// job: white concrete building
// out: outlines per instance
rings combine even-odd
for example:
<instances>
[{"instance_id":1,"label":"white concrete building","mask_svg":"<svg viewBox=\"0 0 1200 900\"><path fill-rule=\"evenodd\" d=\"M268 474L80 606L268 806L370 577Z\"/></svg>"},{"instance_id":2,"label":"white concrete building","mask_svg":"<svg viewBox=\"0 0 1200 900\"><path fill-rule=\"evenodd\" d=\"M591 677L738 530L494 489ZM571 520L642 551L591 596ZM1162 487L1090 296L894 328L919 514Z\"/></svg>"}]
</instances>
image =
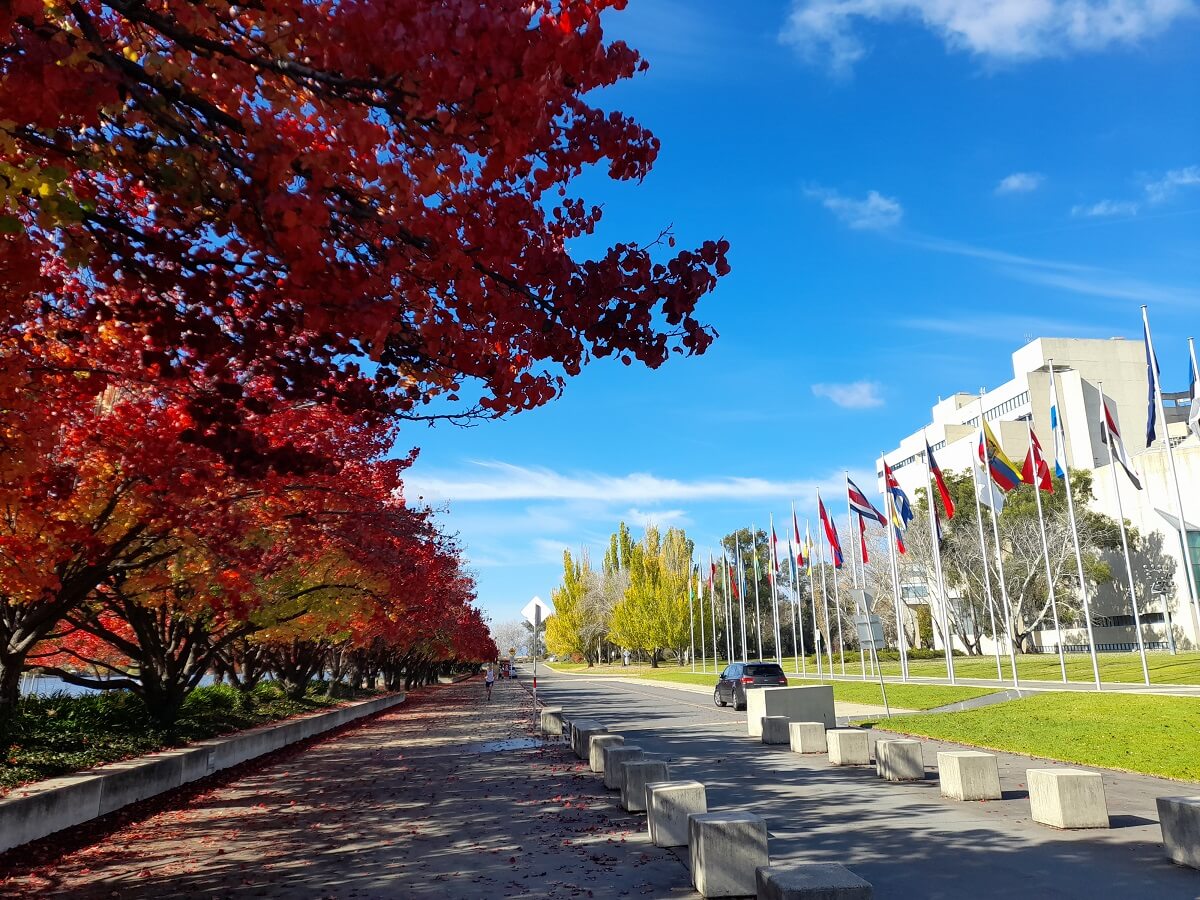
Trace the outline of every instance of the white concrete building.
<instances>
[{"instance_id":1,"label":"white concrete building","mask_svg":"<svg viewBox=\"0 0 1200 900\"><path fill-rule=\"evenodd\" d=\"M924 445L927 439L943 471L967 472L976 453L980 408L1008 456L1019 466L1027 454L1029 422L1048 456L1053 455L1053 437L1049 420L1051 360L1057 377L1059 407L1066 433L1066 455L1070 468L1093 470L1094 509L1116 519L1118 512L1107 448L1102 441L1101 385L1144 488L1138 492L1121 472L1119 482L1125 518L1174 562L1174 573L1148 572L1145 559L1133 561L1143 639L1153 649L1200 649L1200 620L1190 599L1182 549L1176 525L1174 484L1170 476L1161 424L1155 446L1144 448L1148 389L1144 346L1140 340L1038 338L1013 353L1013 379L982 394L957 393L935 404L929 424L908 436L884 456L909 497L927 485ZM1200 440L1187 432L1188 394L1164 394L1168 427L1174 450L1191 550L1189 562L1200 583ZM1117 578L1092 597L1093 630L1098 649L1128 649L1137 643L1123 557L1118 553L1109 561ZM1047 649L1060 642L1086 652L1087 631L1082 627L1037 631L1034 642Z\"/></svg>"}]
</instances>

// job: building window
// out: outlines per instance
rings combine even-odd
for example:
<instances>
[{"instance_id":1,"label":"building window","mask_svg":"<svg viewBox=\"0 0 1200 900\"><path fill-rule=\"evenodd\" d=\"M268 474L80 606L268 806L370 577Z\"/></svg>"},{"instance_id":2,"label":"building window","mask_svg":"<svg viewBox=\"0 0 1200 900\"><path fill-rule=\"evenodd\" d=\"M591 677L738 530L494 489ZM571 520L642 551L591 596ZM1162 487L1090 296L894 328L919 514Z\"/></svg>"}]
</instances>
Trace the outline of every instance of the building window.
<instances>
[{"instance_id":1,"label":"building window","mask_svg":"<svg viewBox=\"0 0 1200 900\"><path fill-rule=\"evenodd\" d=\"M1187 533L1187 541L1191 565L1195 584L1200 584L1200 531L1189 531Z\"/></svg>"}]
</instances>

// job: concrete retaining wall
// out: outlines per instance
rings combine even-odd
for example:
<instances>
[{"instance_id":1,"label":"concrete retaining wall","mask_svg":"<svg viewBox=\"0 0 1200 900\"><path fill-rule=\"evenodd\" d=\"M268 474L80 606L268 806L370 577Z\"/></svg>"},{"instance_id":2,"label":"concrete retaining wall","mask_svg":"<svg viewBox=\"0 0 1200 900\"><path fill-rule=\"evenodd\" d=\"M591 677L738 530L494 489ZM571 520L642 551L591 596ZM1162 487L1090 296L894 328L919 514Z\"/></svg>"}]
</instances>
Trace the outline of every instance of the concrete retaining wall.
<instances>
[{"instance_id":1,"label":"concrete retaining wall","mask_svg":"<svg viewBox=\"0 0 1200 900\"><path fill-rule=\"evenodd\" d=\"M101 766L89 772L53 779L15 789L0 800L0 852L80 824L254 758L402 703L404 694L393 694L299 718L291 719L135 759Z\"/></svg>"}]
</instances>

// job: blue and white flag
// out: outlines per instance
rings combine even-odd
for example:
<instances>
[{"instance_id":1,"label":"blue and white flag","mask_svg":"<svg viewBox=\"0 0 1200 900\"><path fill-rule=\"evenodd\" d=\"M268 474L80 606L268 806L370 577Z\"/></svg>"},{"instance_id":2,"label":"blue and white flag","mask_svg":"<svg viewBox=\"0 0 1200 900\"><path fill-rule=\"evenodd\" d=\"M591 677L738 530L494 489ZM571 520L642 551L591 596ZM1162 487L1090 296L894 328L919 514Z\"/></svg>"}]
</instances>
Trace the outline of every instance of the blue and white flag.
<instances>
[{"instance_id":1,"label":"blue and white flag","mask_svg":"<svg viewBox=\"0 0 1200 900\"><path fill-rule=\"evenodd\" d=\"M1188 421L1189 430L1198 438L1200 438L1200 376L1193 361L1189 357L1189 385L1190 403Z\"/></svg>"},{"instance_id":2,"label":"blue and white flag","mask_svg":"<svg viewBox=\"0 0 1200 900\"><path fill-rule=\"evenodd\" d=\"M1052 373L1051 377L1050 420L1053 433L1053 453L1055 473L1058 478L1064 478L1066 474L1066 457L1062 431L1058 418L1056 402L1056 392L1054 388Z\"/></svg>"}]
</instances>

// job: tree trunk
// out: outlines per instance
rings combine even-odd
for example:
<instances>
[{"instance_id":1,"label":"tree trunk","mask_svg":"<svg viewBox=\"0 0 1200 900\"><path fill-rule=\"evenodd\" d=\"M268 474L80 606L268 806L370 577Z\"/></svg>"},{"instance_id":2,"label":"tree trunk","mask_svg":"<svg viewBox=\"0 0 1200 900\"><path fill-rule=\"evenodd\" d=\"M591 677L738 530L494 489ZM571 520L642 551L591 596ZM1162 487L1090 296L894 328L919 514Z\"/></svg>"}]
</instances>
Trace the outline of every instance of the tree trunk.
<instances>
[{"instance_id":1,"label":"tree trunk","mask_svg":"<svg viewBox=\"0 0 1200 900\"><path fill-rule=\"evenodd\" d=\"M655 648L652 652L651 657L651 668L659 668L659 655L660 651L659 648Z\"/></svg>"}]
</instances>

